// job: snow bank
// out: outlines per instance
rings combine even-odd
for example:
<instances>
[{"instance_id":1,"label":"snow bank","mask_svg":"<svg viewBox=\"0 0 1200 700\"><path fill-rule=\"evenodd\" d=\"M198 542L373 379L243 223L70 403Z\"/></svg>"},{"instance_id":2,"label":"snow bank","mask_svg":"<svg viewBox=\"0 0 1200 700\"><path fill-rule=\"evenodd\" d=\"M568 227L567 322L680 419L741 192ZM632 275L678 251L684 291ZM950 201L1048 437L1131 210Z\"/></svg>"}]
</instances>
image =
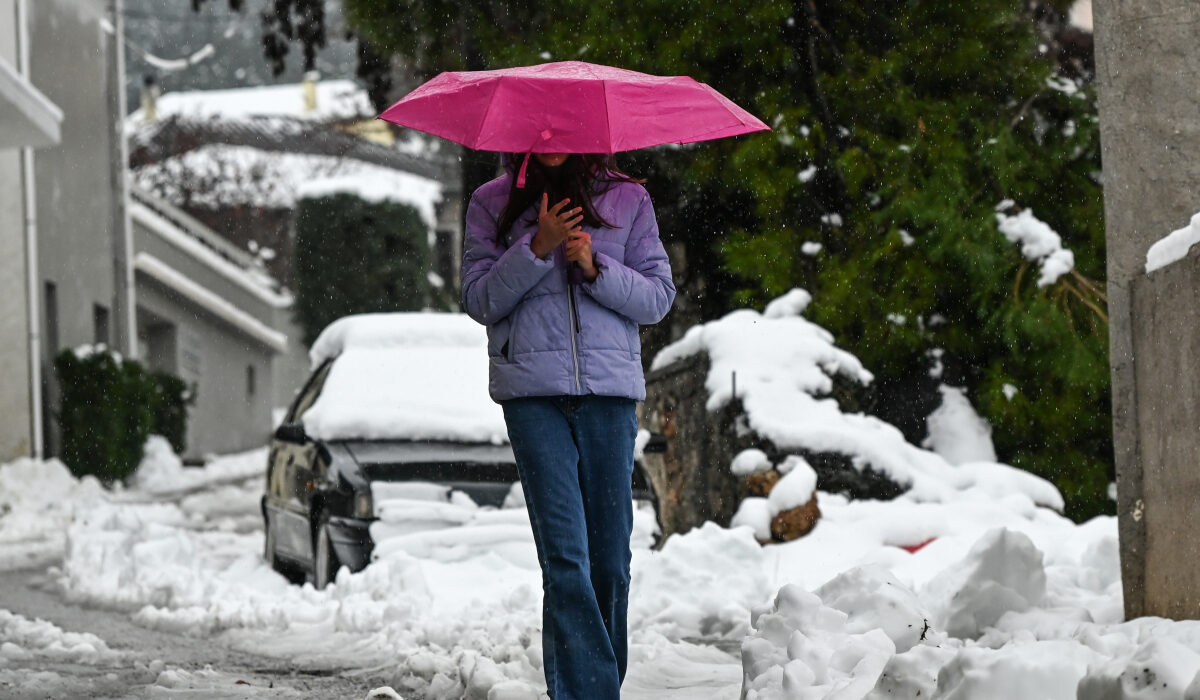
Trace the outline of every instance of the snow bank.
<instances>
[{"instance_id":1,"label":"snow bank","mask_svg":"<svg viewBox=\"0 0 1200 700\"><path fill-rule=\"evenodd\" d=\"M1061 237L1046 223L1036 218L1031 209L1024 209L1013 217L1000 212L995 214L998 228L1010 242L1020 244L1022 255L1028 260L1041 263L1041 274L1037 283L1038 287L1045 287L1054 284L1061 276L1070 272L1074 267L1074 256L1072 250L1062 248ZM1011 204L1007 199L1004 204Z\"/></svg>"},{"instance_id":2,"label":"snow bank","mask_svg":"<svg viewBox=\"0 0 1200 700\"><path fill-rule=\"evenodd\" d=\"M209 462L202 467L184 467L180 458L173 451L169 441L160 436L150 435L143 449L143 457L130 481L133 486L146 493L160 495L172 494L265 476L268 452L266 447L227 456Z\"/></svg>"},{"instance_id":3,"label":"snow bank","mask_svg":"<svg viewBox=\"0 0 1200 700\"><path fill-rule=\"evenodd\" d=\"M1147 252L1145 271L1149 273L1185 258L1192 246L1200 241L1200 212L1192 217L1188 226L1173 232L1164 238L1154 243Z\"/></svg>"},{"instance_id":4,"label":"snow bank","mask_svg":"<svg viewBox=\"0 0 1200 700\"><path fill-rule=\"evenodd\" d=\"M1109 611L1108 617L1094 617L1088 610L1064 605L1068 599L1076 604L1090 594L1119 598L1120 586L1115 558L1102 563L1093 554L1096 542L1115 542L1115 519L1106 519L1103 528L1062 523L1052 528L1063 536L1053 554L1044 555L1026 535L1003 529L986 532L961 559L961 542L946 548L939 540L910 555L889 558L876 551L809 594L798 584L784 584L772 605L756 610L752 632L743 643L744 699L929 697L982 700L1031 697L1074 700L1077 687L1089 672L1096 687L1110 684L1127 668L1138 628L1119 623L1120 611ZM1098 566L1106 578L1090 582L1073 575ZM1177 652L1154 655L1160 665L1189 660ZM911 574L927 567L938 567L936 576ZM1190 682L1194 672L1184 663L1180 675ZM1078 697L1142 697L1081 693ZM806 557L807 564L822 568L820 558ZM1072 554L1087 542L1083 555ZM829 527L828 517L817 529Z\"/></svg>"},{"instance_id":5,"label":"snow bank","mask_svg":"<svg viewBox=\"0 0 1200 700\"><path fill-rule=\"evenodd\" d=\"M316 340L310 354L314 367L336 357L319 399L302 418L308 434L324 439L346 438L436 440L499 444L508 440L502 410L489 396L485 329L464 314L416 313L358 315L344 318L330 325Z\"/></svg>"},{"instance_id":6,"label":"snow bank","mask_svg":"<svg viewBox=\"0 0 1200 700\"><path fill-rule=\"evenodd\" d=\"M102 497L103 489L99 481L89 476L77 481L59 460L41 461L22 458L0 466L0 570L5 570L43 566L61 557L65 546L65 532L75 509Z\"/></svg>"}]
</instances>

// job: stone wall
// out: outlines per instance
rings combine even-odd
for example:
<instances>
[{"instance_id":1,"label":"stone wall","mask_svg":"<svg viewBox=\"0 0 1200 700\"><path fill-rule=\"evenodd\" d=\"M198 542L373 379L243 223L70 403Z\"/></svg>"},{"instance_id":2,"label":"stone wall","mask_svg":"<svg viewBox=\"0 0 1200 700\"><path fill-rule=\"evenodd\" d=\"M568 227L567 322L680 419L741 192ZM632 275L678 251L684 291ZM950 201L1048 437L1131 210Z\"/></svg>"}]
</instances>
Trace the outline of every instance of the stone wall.
<instances>
[{"instance_id":1,"label":"stone wall","mask_svg":"<svg viewBox=\"0 0 1200 700\"><path fill-rule=\"evenodd\" d=\"M854 498L891 499L902 493L904 488L869 467L856 468L847 455L781 448L756 433L750 427L741 402L737 398L713 413L707 410L708 391L704 385L711 366L707 355L701 352L647 374L647 399L641 407L640 425L660 434L667 440L665 453L644 455L643 463L658 500L660 525L664 539L671 534L685 532L710 520L727 527L743 498L753 494L751 484L733 475L730 468L733 458L744 449L761 449L772 464L779 464L790 453L804 458L817 473L817 489Z\"/></svg>"},{"instance_id":2,"label":"stone wall","mask_svg":"<svg viewBox=\"0 0 1200 700\"><path fill-rule=\"evenodd\" d=\"M709 369L708 356L700 353L647 375L647 399L641 407L641 425L664 436L667 450L661 454L647 454L642 462L657 496L663 539L672 534L685 532L710 520L722 525L728 525L742 497L738 482L728 468L738 449L735 423L741 404L734 403L711 415L706 408L708 395L704 385Z\"/></svg>"}]
</instances>

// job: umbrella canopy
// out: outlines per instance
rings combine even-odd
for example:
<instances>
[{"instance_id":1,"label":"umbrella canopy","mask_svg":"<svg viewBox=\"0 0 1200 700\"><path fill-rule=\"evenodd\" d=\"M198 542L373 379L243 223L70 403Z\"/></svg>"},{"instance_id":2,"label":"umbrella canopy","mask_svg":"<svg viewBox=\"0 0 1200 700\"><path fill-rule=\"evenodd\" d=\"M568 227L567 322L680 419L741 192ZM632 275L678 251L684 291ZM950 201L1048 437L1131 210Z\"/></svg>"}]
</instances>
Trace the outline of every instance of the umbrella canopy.
<instances>
[{"instance_id":1,"label":"umbrella canopy","mask_svg":"<svg viewBox=\"0 0 1200 700\"><path fill-rule=\"evenodd\" d=\"M455 141L472 149L508 152L573 153L614 153L668 143L690 143L765 130L769 127L709 86L686 76L655 76L633 71L576 61L569 61L497 70L441 73L384 111L379 118Z\"/></svg>"}]
</instances>

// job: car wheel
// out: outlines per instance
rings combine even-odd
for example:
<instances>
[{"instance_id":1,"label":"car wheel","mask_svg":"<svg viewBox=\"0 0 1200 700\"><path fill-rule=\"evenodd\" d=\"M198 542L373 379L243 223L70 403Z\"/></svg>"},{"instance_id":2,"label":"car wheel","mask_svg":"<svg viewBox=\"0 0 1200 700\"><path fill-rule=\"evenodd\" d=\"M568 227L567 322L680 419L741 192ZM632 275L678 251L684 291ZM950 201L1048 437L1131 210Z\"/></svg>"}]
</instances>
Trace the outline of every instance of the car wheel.
<instances>
[{"instance_id":1,"label":"car wheel","mask_svg":"<svg viewBox=\"0 0 1200 700\"><path fill-rule=\"evenodd\" d=\"M275 534L268 517L264 516L264 561L276 572L282 575L291 583L295 584L302 583L305 578L295 568L283 562L279 557L276 550Z\"/></svg>"},{"instance_id":2,"label":"car wheel","mask_svg":"<svg viewBox=\"0 0 1200 700\"><path fill-rule=\"evenodd\" d=\"M341 565L337 558L329 533L328 516L322 512L318 518L314 534L314 548L313 572L314 586L318 589L322 589L334 581L337 572Z\"/></svg>"}]
</instances>

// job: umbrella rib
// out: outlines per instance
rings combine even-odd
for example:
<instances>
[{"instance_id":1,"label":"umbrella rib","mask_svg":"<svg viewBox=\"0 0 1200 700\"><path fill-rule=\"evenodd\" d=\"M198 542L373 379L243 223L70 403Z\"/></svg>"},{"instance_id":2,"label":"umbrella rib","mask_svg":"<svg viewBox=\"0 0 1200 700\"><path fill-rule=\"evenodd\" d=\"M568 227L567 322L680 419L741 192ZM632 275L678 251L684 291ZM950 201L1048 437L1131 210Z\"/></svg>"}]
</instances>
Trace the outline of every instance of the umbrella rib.
<instances>
[{"instance_id":1,"label":"umbrella rib","mask_svg":"<svg viewBox=\"0 0 1200 700\"><path fill-rule=\"evenodd\" d=\"M479 139L487 119L490 115L490 113L495 102L494 96L499 87L500 83L504 80L504 76L500 76L496 80L488 101L488 105L480 122L473 142L477 148L480 143Z\"/></svg>"},{"instance_id":2,"label":"umbrella rib","mask_svg":"<svg viewBox=\"0 0 1200 700\"><path fill-rule=\"evenodd\" d=\"M608 80L601 80L601 90L604 103L605 129L610 150L616 152L612 131L612 124L607 95Z\"/></svg>"}]
</instances>

